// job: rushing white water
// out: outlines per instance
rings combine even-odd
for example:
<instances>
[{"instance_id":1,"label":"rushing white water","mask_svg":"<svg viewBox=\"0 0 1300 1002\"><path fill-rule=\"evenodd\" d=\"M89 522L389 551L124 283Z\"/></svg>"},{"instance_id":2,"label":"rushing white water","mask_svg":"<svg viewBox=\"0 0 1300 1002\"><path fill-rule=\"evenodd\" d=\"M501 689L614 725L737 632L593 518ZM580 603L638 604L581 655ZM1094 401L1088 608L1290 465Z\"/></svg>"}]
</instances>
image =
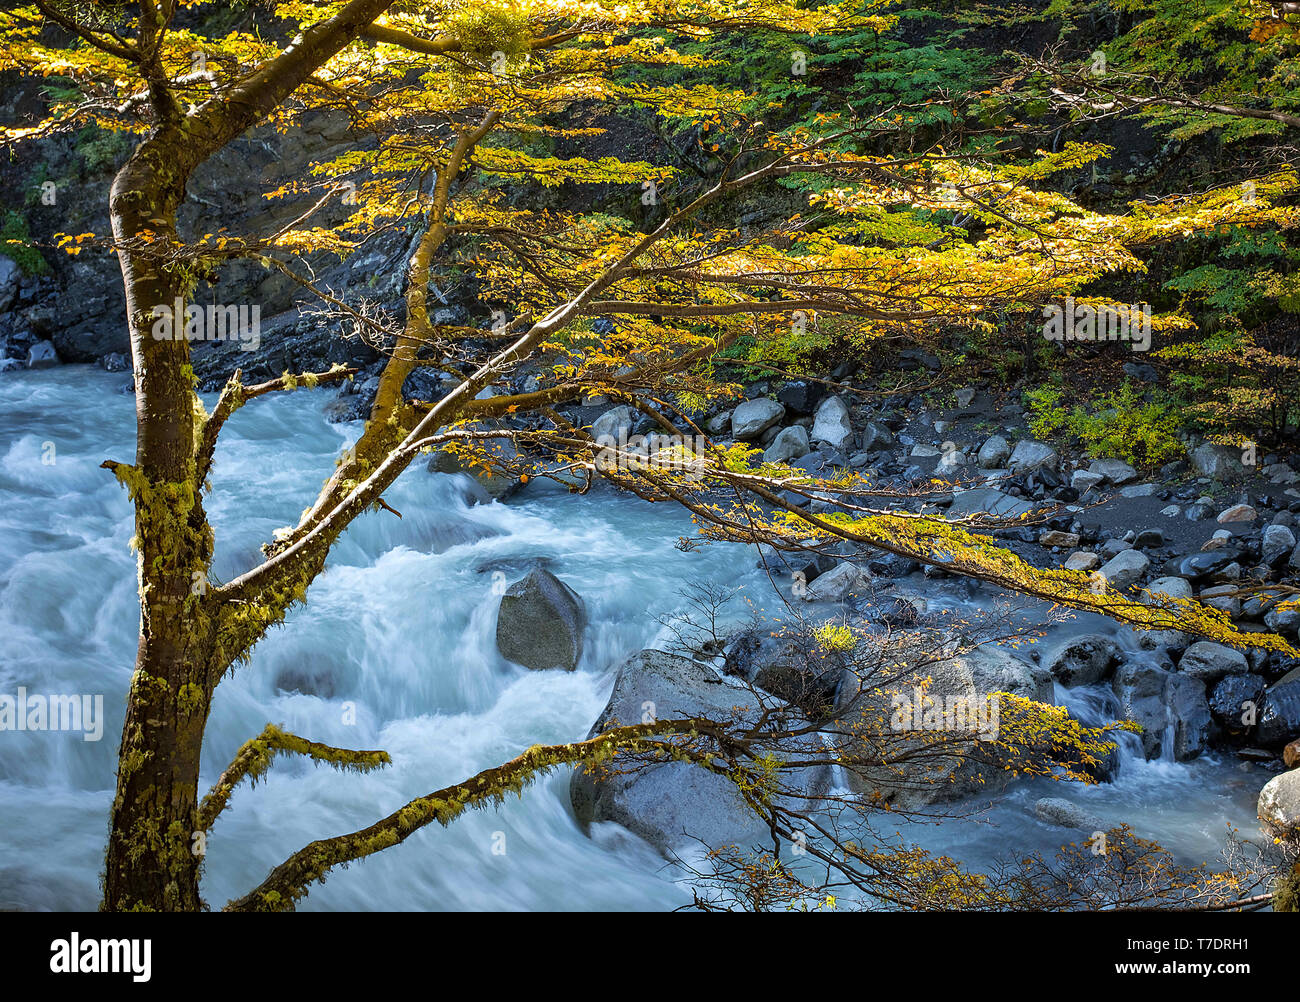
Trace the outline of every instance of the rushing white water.
<instances>
[{"instance_id":1,"label":"rushing white water","mask_svg":"<svg viewBox=\"0 0 1300 1002\"><path fill-rule=\"evenodd\" d=\"M368 513L344 535L304 608L297 609L218 690L202 759L205 786L268 721L331 745L389 750L393 766L361 777L282 758L256 788L241 787L210 837L202 892L215 907L252 887L278 862L313 839L364 827L407 801L513 757L529 745L582 738L608 698L615 665L626 654L664 639L656 616L681 608L683 583L710 580L740 586L761 606L771 594L750 550L723 544L683 553L673 543L692 529L682 511L604 492L582 497L536 487L510 504L468 505L455 478L428 475L420 463L385 495L402 516ZM104 739L88 743L78 732L0 731L0 909L90 909L96 905L117 748L136 640L138 615L129 503L101 461L134 457L134 406L121 377L83 366L0 376L0 692L104 694ZM568 773L561 771L497 810L476 812L335 874L303 903L312 909L659 909L688 903L690 894L652 849L611 824L584 835L568 808ZM295 521L357 428L328 424L320 414L324 396L303 392L254 400L230 420L218 452L207 504L218 534L214 576L222 581L251 565L274 529ZM1260 781L1210 759L1190 764L1136 761L1128 757L1118 783L1069 793L1109 823L1127 822L1194 859L1213 857L1228 822L1253 830L1253 799ZM503 568L511 579L531 559L541 559L586 599L591 624L580 670L535 672L508 664L495 653L492 571ZM1033 800L1062 788L1037 782L1014 789L983 824L911 829L911 837L975 863L1004 851L1053 850L1064 838L1032 817Z\"/></svg>"}]
</instances>

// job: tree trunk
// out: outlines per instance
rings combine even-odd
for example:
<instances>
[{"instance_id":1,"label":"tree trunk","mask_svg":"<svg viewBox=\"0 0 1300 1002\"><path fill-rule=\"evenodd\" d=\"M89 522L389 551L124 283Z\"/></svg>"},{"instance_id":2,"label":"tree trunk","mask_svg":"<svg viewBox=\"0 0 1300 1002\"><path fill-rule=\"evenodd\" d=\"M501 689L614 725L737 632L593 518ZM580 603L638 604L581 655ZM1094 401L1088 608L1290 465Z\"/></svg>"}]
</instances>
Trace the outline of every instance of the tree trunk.
<instances>
[{"instance_id":1,"label":"tree trunk","mask_svg":"<svg viewBox=\"0 0 1300 1002\"><path fill-rule=\"evenodd\" d=\"M137 399L137 453L135 466L114 470L130 491L135 506L141 612L139 644L122 737L104 880L103 910L196 910L202 908L198 885L203 845L195 836L201 744L215 682L211 661L212 618L206 603L206 575L213 545L195 475L196 413L183 316L173 318L172 340L153 337L153 306L173 306L186 292L181 269L159 259L155 248L127 245L147 233L174 238L174 213L184 193L184 179L169 166L168 137L160 134L142 144L115 179L110 204L125 286Z\"/></svg>"}]
</instances>

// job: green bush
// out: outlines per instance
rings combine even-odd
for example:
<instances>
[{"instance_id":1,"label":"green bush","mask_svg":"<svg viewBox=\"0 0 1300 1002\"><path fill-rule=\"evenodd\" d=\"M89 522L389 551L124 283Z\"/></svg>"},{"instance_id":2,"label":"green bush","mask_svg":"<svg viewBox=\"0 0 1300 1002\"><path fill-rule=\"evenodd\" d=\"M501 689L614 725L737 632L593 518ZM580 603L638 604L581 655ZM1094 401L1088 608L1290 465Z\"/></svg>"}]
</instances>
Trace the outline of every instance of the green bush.
<instances>
[{"instance_id":1,"label":"green bush","mask_svg":"<svg viewBox=\"0 0 1300 1002\"><path fill-rule=\"evenodd\" d=\"M1090 455L1099 458L1121 458L1135 466L1155 466L1179 457L1185 450L1177 436L1180 423L1178 410L1166 399L1145 400L1140 390L1130 381L1125 381L1119 388L1072 407L1064 405L1062 387L1049 385L1023 393L1030 431L1038 439L1048 439L1064 433L1078 440Z\"/></svg>"}]
</instances>

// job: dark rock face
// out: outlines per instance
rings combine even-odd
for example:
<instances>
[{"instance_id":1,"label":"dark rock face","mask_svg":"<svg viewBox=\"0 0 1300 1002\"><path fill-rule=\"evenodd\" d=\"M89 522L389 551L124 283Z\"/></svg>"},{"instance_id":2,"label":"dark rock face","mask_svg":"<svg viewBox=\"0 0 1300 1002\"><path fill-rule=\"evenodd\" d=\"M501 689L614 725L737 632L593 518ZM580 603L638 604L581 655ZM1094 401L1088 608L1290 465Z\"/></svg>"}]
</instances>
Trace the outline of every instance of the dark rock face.
<instances>
[{"instance_id":1,"label":"dark rock face","mask_svg":"<svg viewBox=\"0 0 1300 1002\"><path fill-rule=\"evenodd\" d=\"M1282 745L1300 736L1300 668L1295 668L1268 688L1257 732L1258 742L1266 746Z\"/></svg>"},{"instance_id":2,"label":"dark rock face","mask_svg":"<svg viewBox=\"0 0 1300 1002\"><path fill-rule=\"evenodd\" d=\"M1257 710L1261 705L1266 685L1264 677L1253 674L1237 674L1222 678L1213 688L1209 702L1211 714L1215 722L1228 733L1239 736L1249 732L1250 724L1246 722L1254 717L1250 712L1251 706Z\"/></svg>"},{"instance_id":3,"label":"dark rock face","mask_svg":"<svg viewBox=\"0 0 1300 1002\"><path fill-rule=\"evenodd\" d=\"M548 571L538 568L511 585L501 599L496 629L496 642L499 651L506 659L533 669L561 668L573 671L581 657L587 618L584 604L580 596Z\"/></svg>"},{"instance_id":4,"label":"dark rock face","mask_svg":"<svg viewBox=\"0 0 1300 1002\"><path fill-rule=\"evenodd\" d=\"M1141 737L1145 757L1156 758L1167 752L1179 761L1194 757L1207 747L1211 730L1211 719L1204 681L1141 662L1126 662L1117 669L1112 684L1125 718L1136 722L1144 728Z\"/></svg>"},{"instance_id":5,"label":"dark rock face","mask_svg":"<svg viewBox=\"0 0 1300 1002\"><path fill-rule=\"evenodd\" d=\"M1060 683L1068 687L1093 684L1103 679L1116 661L1116 646L1110 639L1099 635L1086 635L1066 640L1044 654L1043 663Z\"/></svg>"},{"instance_id":6,"label":"dark rock face","mask_svg":"<svg viewBox=\"0 0 1300 1002\"><path fill-rule=\"evenodd\" d=\"M826 392L823 384L806 380L797 380L786 383L777 393L776 398L788 411L803 415L812 414L818 403Z\"/></svg>"}]
</instances>

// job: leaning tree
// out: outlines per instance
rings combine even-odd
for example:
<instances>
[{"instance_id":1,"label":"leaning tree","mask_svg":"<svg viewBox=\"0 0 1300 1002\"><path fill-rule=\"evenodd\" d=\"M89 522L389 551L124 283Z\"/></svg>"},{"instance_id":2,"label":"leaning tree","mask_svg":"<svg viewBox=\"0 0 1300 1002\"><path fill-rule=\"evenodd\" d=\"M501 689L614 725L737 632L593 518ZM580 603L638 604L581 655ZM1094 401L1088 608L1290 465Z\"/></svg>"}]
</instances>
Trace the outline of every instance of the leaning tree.
<instances>
[{"instance_id":1,"label":"leaning tree","mask_svg":"<svg viewBox=\"0 0 1300 1002\"><path fill-rule=\"evenodd\" d=\"M5 140L25 143L90 122L136 137L109 193L112 235L64 234L68 251L99 242L118 254L125 287L139 426L135 461L104 463L129 491L135 512L141 618L137 661L127 701L104 877L104 909L202 909L196 835L211 828L236 786L288 752L363 770L384 764L384 752L331 749L272 727L246 744L206 797L199 797L200 752L215 688L307 594L339 536L359 517L385 508L384 493L419 454L439 447L491 463L494 444L510 438L543 474L582 484L599 475L650 500L685 505L708 535L798 550L846 539L1148 629L1178 628L1235 643L1288 650L1281 637L1237 633L1226 615L1188 600L1126 595L1080 572L1036 569L989 540L993 519L900 511L870 478L847 472L817 479L789 466L760 463L745 446L692 447L700 408L735 391L718 372L718 356L743 335L768 344L796 343L809 330L850 349L880 336L920 337L942 325L980 325L991 308L1029 310L1115 269L1141 269L1136 249L1204 226L1269 220L1286 180L1264 181L1252 206L1213 191L1109 216L1082 209L1045 182L1103 153L1085 144L1017 160L937 148L916 152L900 136L897 109L823 115L815 125L778 130L745 116L743 96L707 85L705 60L684 51L680 40L759 27L806 34L887 27L881 14L774 2L425 4L385 0L279 4L230 30L204 31L205 4L162 0L87 5L45 0L4 14L0 70L71 78L80 93ZM261 395L350 378L350 369L298 373L247 386L236 372L209 411L198 395L186 339L155 337L155 306L192 301L198 282L243 259L297 280L336 324L376 346L386 359L365 428L307 511L264 545L264 559L223 584L209 580L215 537L203 504L220 430L237 409ZM530 749L511 762L408 804L367 829L309 844L229 908L287 909L332 868L399 843L420 828L519 789L542 770L635 754L689 761L733 778L763 811L774 752L749 721L668 720L614 728L585 742ZM346 117L364 141L272 194L300 200L301 214L275 233L229 233L219 220L185 233L176 220L195 170L242 134L269 123L283 129L319 110ZM645 108L709 153L703 167L680 175L671 164L547 155L546 140L592 135L570 108ZM327 253L346 257L386 228L419 227L405 270L405 307L394 314L318 283L311 265ZM597 393L643 408L670 438L653 456L596 441L555 407ZM600 211L522 207L500 197L500 179L519 185L621 185L648 196L641 226ZM453 266L474 275L484 309L475 328L439 324L429 307L430 282ZM735 203L802 180L803 209L760 231L737 225ZM447 376L436 400L411 399L407 378L422 368ZM352 211L341 225L318 221L345 191ZM647 67L674 67L682 84L636 72ZM798 492L832 500L813 509L791 503Z\"/></svg>"}]
</instances>

